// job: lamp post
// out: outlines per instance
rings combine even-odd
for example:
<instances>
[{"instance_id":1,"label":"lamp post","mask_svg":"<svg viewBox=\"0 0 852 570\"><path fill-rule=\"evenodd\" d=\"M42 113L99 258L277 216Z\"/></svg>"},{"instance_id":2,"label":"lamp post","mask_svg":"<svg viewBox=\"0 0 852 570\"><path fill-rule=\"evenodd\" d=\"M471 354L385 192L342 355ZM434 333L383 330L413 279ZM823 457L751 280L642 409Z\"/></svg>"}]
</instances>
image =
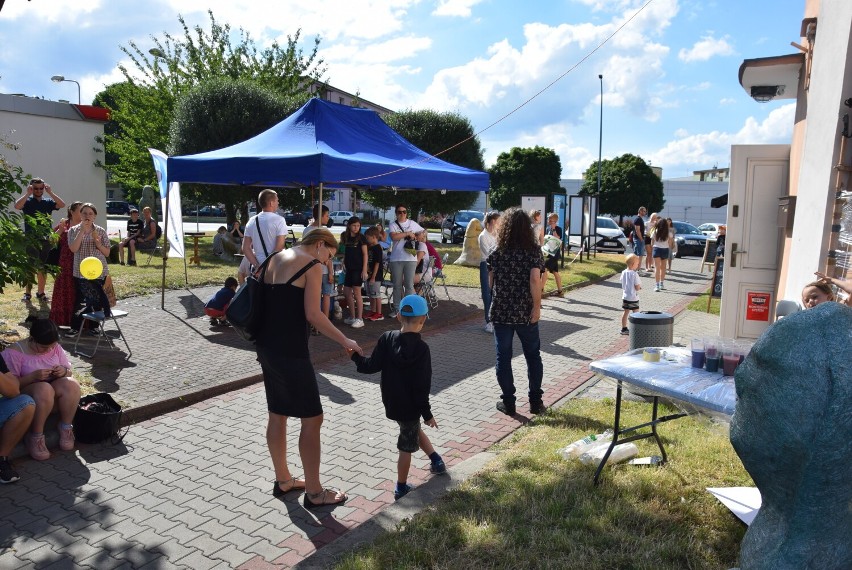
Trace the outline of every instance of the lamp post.
<instances>
[{"instance_id":1,"label":"lamp post","mask_svg":"<svg viewBox=\"0 0 852 570\"><path fill-rule=\"evenodd\" d=\"M599 154L597 178L597 199L595 202L595 211L590 214L596 218L598 214L599 203L601 192L601 173L602 151L602 123L603 101L603 93L602 74L599 74L600 88L600 107L599 130ZM596 236L590 236L590 242L594 239L596 239ZM587 251L587 260L589 256Z\"/></svg>"},{"instance_id":2,"label":"lamp post","mask_svg":"<svg viewBox=\"0 0 852 570\"><path fill-rule=\"evenodd\" d=\"M51 81L58 83L63 82L72 82L77 85L78 93L78 105L82 104L81 103L81 93L80 84L76 80L68 79L61 75L55 75L51 77Z\"/></svg>"}]
</instances>

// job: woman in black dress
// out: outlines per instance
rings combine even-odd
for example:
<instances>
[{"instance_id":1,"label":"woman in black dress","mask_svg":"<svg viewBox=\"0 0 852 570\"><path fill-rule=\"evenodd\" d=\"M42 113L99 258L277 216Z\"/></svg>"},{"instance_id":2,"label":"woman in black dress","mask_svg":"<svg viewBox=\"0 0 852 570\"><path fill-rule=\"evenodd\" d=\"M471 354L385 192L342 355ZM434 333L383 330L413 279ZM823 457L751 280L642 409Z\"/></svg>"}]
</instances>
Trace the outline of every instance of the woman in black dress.
<instances>
[{"instance_id":1,"label":"woman in black dress","mask_svg":"<svg viewBox=\"0 0 852 570\"><path fill-rule=\"evenodd\" d=\"M274 496L279 497L292 490L305 490L304 507L309 508L344 503L348 497L345 493L323 488L320 482L320 430L323 420L323 412L315 374L308 351L309 323L322 334L350 351L363 352L357 343L345 337L320 310L322 267L337 251L337 242L329 230L320 227L306 236L298 246L273 254L264 277L264 316L256 335L256 350L262 369L268 405L267 443L275 471ZM287 418L293 416L301 419L299 450L304 470L304 480L292 476L287 461Z\"/></svg>"}]
</instances>

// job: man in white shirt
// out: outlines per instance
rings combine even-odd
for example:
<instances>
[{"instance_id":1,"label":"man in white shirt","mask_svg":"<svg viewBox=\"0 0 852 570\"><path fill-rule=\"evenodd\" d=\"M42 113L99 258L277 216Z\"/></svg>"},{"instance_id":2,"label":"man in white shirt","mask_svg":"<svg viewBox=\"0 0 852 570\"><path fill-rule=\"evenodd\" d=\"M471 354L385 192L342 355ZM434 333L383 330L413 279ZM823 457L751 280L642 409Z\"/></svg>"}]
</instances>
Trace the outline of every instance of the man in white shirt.
<instances>
[{"instance_id":1,"label":"man in white shirt","mask_svg":"<svg viewBox=\"0 0 852 570\"><path fill-rule=\"evenodd\" d=\"M262 211L251 218L245 227L242 251L249 264L256 269L273 253L284 249L285 238L288 233L288 227L283 217L277 214L279 199L277 193L270 189L265 189L259 193L258 203Z\"/></svg>"}]
</instances>

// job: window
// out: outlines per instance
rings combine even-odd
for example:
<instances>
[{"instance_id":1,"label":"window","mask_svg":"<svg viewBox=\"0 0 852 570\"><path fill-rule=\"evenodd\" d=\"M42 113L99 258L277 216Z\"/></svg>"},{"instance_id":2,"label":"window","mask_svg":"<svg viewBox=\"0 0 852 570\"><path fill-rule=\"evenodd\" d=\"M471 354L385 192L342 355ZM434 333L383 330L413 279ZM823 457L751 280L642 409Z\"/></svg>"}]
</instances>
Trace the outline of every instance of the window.
<instances>
[{"instance_id":1,"label":"window","mask_svg":"<svg viewBox=\"0 0 852 570\"><path fill-rule=\"evenodd\" d=\"M339 97L339 103L343 105L344 103L345 105L345 101L344 97Z\"/></svg>"}]
</instances>

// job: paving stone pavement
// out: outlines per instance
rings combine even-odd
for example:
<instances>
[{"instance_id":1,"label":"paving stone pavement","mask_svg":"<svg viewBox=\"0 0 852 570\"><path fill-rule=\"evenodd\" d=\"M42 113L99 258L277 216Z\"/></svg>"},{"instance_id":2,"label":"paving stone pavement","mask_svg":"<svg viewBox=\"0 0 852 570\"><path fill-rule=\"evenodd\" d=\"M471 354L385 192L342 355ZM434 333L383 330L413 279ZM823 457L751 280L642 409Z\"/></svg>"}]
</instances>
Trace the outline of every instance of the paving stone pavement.
<instances>
[{"instance_id":1,"label":"paving stone pavement","mask_svg":"<svg viewBox=\"0 0 852 570\"><path fill-rule=\"evenodd\" d=\"M121 445L80 445L74 453L55 452L50 461L16 460L22 480L0 488L0 568L92 567L101 570L112 568L275 568L292 566L393 504L392 486L395 475L395 423L385 419L376 376L358 375L349 359L322 350L323 339L315 339L317 352L328 356L316 365L324 409L322 483L348 491L350 498L345 506L305 511L296 492L279 501L271 497L272 470L265 443L266 404L262 384L252 384L134 424ZM480 453L518 428L529 417L525 395L518 400L518 417L503 416L494 409L499 394L494 374L493 338L483 332L475 311L478 290L469 290L466 301L443 302L435 313L468 307L467 320L449 321L441 328L428 320L424 336L431 348L433 360L432 406L439 426L428 434L450 468ZM138 298L134 310L147 318L122 321L137 355L135 341L164 351L155 362L136 362L116 371L113 381L121 383L129 369L152 382L133 391L118 390L119 397L135 403L154 399L157 393L216 385L214 379L257 371L253 353L238 342L200 322L200 303L208 291L172 292L169 307L185 307L180 319L158 312L159 298ZM541 325L545 402L548 406L576 392L593 378L587 363L628 349L628 338L619 335L620 287L616 277L545 301ZM643 291L641 308L678 313L709 284L707 276L698 273L699 260L680 260L663 293ZM179 322L185 340L161 339L155 333L168 318ZM416 455L410 479L415 485L429 479L427 458ZM714 325L712 319L682 320L684 331L674 335L687 337ZM520 396L525 392L525 365L518 345L513 363ZM298 424L291 420L287 445L297 450ZM376 339L379 327L368 327L356 333ZM301 473L298 453L290 453L294 472ZM191 340L204 337L205 350Z\"/></svg>"}]
</instances>

